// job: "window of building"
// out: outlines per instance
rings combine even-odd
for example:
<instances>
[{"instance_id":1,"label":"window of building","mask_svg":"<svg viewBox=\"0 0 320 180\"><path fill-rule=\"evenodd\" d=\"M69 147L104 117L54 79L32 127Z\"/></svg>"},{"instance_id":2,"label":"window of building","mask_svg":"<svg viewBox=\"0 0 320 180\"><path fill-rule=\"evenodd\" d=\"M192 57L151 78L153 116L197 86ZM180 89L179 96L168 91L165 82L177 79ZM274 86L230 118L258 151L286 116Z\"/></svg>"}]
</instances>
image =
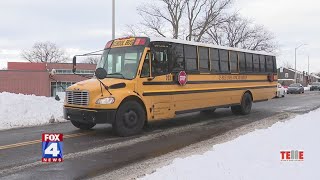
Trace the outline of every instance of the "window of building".
<instances>
[{"instance_id":1,"label":"window of building","mask_svg":"<svg viewBox=\"0 0 320 180\"><path fill-rule=\"evenodd\" d=\"M169 69L171 72L175 72L183 70L185 70L184 55L183 45L181 44L172 44L171 51L171 60L170 64Z\"/></svg>"},{"instance_id":2,"label":"window of building","mask_svg":"<svg viewBox=\"0 0 320 180\"><path fill-rule=\"evenodd\" d=\"M235 73L238 72L238 60L237 53L233 51L230 51L230 60L229 58L230 64L230 68L231 72Z\"/></svg>"},{"instance_id":3,"label":"window of building","mask_svg":"<svg viewBox=\"0 0 320 180\"><path fill-rule=\"evenodd\" d=\"M265 64L266 60L264 55L260 55L260 72L266 72Z\"/></svg>"},{"instance_id":4,"label":"window of building","mask_svg":"<svg viewBox=\"0 0 320 180\"><path fill-rule=\"evenodd\" d=\"M285 73L285 78L288 78L289 76L289 74L287 73Z\"/></svg>"},{"instance_id":5,"label":"window of building","mask_svg":"<svg viewBox=\"0 0 320 180\"><path fill-rule=\"evenodd\" d=\"M246 72L252 72L253 70L253 59L252 54L246 53Z\"/></svg>"},{"instance_id":6,"label":"window of building","mask_svg":"<svg viewBox=\"0 0 320 180\"><path fill-rule=\"evenodd\" d=\"M259 55L253 54L253 71L256 72L260 72L260 66L259 59Z\"/></svg>"},{"instance_id":7,"label":"window of building","mask_svg":"<svg viewBox=\"0 0 320 180\"><path fill-rule=\"evenodd\" d=\"M200 66L199 68L201 72L208 72L210 70L209 63L209 48L199 47L199 60Z\"/></svg>"},{"instance_id":8,"label":"window of building","mask_svg":"<svg viewBox=\"0 0 320 180\"><path fill-rule=\"evenodd\" d=\"M57 92L65 92L66 89L70 86L76 83L74 82L51 82L51 96L55 97L57 94Z\"/></svg>"},{"instance_id":9,"label":"window of building","mask_svg":"<svg viewBox=\"0 0 320 180\"><path fill-rule=\"evenodd\" d=\"M238 52L239 63L240 67L240 72L245 72L246 71L246 67L245 54L241 52Z\"/></svg>"},{"instance_id":10,"label":"window of building","mask_svg":"<svg viewBox=\"0 0 320 180\"><path fill-rule=\"evenodd\" d=\"M273 60L271 56L267 56L266 59L266 72L273 72L274 68L273 70L274 67L273 66Z\"/></svg>"},{"instance_id":11,"label":"window of building","mask_svg":"<svg viewBox=\"0 0 320 180\"><path fill-rule=\"evenodd\" d=\"M184 45L184 53L186 69L188 71L194 71L198 70L197 55L197 51L196 46L186 45Z\"/></svg>"},{"instance_id":12,"label":"window of building","mask_svg":"<svg viewBox=\"0 0 320 180\"><path fill-rule=\"evenodd\" d=\"M210 53L211 65L211 71L214 72L220 72L220 65L219 50L217 49L210 49Z\"/></svg>"}]
</instances>

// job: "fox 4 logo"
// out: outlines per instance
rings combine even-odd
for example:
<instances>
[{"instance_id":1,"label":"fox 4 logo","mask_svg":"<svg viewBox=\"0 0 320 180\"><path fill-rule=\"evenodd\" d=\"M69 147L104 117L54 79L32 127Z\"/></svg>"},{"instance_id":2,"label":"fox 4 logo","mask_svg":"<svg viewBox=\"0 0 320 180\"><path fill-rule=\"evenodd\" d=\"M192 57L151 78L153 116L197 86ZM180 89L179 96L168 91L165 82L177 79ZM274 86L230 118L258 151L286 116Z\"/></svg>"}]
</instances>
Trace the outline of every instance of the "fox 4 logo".
<instances>
[{"instance_id":1,"label":"fox 4 logo","mask_svg":"<svg viewBox=\"0 0 320 180\"><path fill-rule=\"evenodd\" d=\"M42 162L63 162L63 134L44 133L43 135L42 133Z\"/></svg>"}]
</instances>

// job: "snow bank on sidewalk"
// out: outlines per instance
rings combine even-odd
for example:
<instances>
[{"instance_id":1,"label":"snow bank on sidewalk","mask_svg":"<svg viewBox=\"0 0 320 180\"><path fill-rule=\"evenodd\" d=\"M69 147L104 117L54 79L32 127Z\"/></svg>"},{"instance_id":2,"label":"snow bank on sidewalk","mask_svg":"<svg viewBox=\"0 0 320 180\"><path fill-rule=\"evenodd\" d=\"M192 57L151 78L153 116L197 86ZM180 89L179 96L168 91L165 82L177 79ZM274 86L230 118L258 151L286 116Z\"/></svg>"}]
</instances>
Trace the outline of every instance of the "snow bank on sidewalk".
<instances>
[{"instance_id":1,"label":"snow bank on sidewalk","mask_svg":"<svg viewBox=\"0 0 320 180\"><path fill-rule=\"evenodd\" d=\"M307 114L298 116L286 122L278 122L268 129L258 130L243 136L241 136L234 140L229 142L213 146L213 149L201 155L195 155L182 159L176 159L169 165L156 170L153 174L147 175L140 179L148 179L157 180L164 179L168 180L173 179L210 179L237 180L241 179L250 180L290 179L301 179L316 180L320 179L320 173L319 168L320 158L319 154L320 150L320 133L319 129L320 125L320 109ZM280 161L280 150L304 150L304 161Z\"/></svg>"},{"instance_id":2,"label":"snow bank on sidewalk","mask_svg":"<svg viewBox=\"0 0 320 180\"><path fill-rule=\"evenodd\" d=\"M28 126L32 126L49 124L50 119L52 123L52 121L59 122L64 121L63 116L63 101L57 101L53 98L43 97L32 95L27 95L8 93L4 92L0 94L0 129L7 129Z\"/></svg>"}]
</instances>

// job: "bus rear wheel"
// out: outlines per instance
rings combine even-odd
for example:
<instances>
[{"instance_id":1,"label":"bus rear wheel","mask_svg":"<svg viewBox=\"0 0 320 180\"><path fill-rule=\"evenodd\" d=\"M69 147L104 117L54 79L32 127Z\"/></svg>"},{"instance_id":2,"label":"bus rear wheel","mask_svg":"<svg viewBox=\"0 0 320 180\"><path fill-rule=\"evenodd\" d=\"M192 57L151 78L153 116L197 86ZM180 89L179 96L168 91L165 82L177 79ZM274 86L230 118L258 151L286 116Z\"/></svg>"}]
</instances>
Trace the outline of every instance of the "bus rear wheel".
<instances>
[{"instance_id":1,"label":"bus rear wheel","mask_svg":"<svg viewBox=\"0 0 320 180\"><path fill-rule=\"evenodd\" d=\"M82 130L88 130L94 127L96 124L92 123L83 123L76 121L71 120L71 123L76 127Z\"/></svg>"},{"instance_id":2,"label":"bus rear wheel","mask_svg":"<svg viewBox=\"0 0 320 180\"><path fill-rule=\"evenodd\" d=\"M237 114L245 115L249 114L251 112L252 104L252 95L251 97L250 93L245 93L242 98L241 103L240 105L235 106L231 106L231 109L234 114L239 115Z\"/></svg>"},{"instance_id":3,"label":"bus rear wheel","mask_svg":"<svg viewBox=\"0 0 320 180\"><path fill-rule=\"evenodd\" d=\"M116 114L116 118L113 124L113 129L116 134L123 137L128 136L134 135L140 133L144 125L146 118L145 111L141 104L135 101L129 101L124 103L119 107L119 108Z\"/></svg>"}]
</instances>

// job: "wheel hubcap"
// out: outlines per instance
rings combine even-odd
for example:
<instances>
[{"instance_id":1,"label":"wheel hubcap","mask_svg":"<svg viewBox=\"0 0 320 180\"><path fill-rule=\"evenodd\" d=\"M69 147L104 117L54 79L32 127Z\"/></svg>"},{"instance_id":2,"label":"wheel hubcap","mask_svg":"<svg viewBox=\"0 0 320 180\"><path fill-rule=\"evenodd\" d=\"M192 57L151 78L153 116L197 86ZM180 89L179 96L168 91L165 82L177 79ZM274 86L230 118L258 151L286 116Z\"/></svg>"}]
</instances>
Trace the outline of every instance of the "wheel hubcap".
<instances>
[{"instance_id":1,"label":"wheel hubcap","mask_svg":"<svg viewBox=\"0 0 320 180\"><path fill-rule=\"evenodd\" d=\"M138 120L138 116L136 112L132 110L130 110L124 114L123 117L123 121L125 125L127 128L131 128L135 126L137 124Z\"/></svg>"}]
</instances>

